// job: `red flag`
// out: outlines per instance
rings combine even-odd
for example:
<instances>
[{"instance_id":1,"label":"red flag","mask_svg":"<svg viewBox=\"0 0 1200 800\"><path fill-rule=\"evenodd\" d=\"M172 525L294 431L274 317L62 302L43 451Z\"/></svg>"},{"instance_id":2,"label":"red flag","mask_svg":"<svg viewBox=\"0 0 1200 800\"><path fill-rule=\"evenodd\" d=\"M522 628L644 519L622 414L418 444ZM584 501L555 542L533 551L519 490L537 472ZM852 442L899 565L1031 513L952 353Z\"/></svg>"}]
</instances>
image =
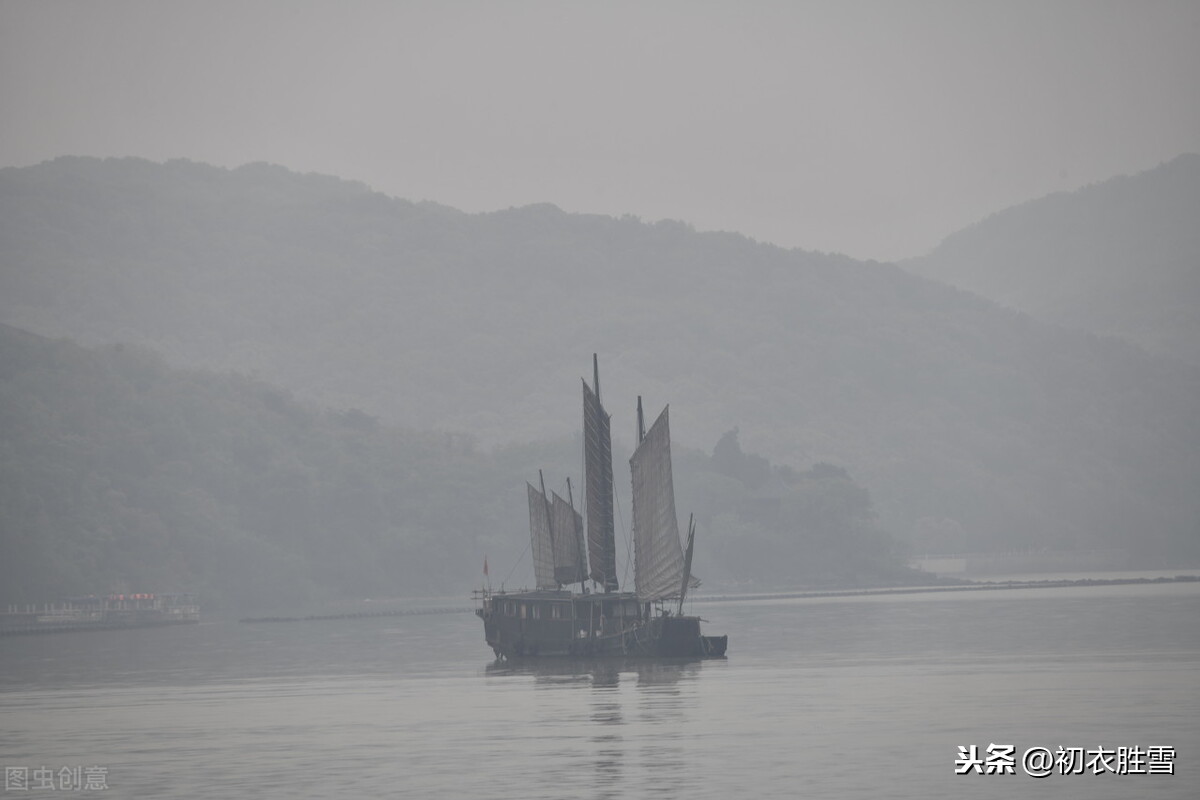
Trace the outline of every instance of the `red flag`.
<instances>
[{"instance_id":1,"label":"red flag","mask_svg":"<svg viewBox=\"0 0 1200 800\"><path fill-rule=\"evenodd\" d=\"M487 557L485 555L485 560L483 569L483 573L486 577L489 574Z\"/></svg>"}]
</instances>

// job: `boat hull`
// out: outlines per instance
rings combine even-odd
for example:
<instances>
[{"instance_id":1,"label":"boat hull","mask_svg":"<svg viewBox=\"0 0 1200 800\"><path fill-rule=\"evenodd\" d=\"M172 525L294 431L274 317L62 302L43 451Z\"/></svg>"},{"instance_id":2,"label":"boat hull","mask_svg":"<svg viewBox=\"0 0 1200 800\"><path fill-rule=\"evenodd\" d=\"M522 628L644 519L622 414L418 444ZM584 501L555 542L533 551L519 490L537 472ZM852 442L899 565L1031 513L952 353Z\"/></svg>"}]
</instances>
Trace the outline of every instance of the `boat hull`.
<instances>
[{"instance_id":1,"label":"boat hull","mask_svg":"<svg viewBox=\"0 0 1200 800\"><path fill-rule=\"evenodd\" d=\"M541 591L533 592L487 594L475 612L484 621L485 639L497 657L504 659L539 657L599 657L702 658L724 656L727 645L727 636L703 636L700 617L663 613L653 614L651 606L641 603L633 593L575 595L565 592Z\"/></svg>"}]
</instances>

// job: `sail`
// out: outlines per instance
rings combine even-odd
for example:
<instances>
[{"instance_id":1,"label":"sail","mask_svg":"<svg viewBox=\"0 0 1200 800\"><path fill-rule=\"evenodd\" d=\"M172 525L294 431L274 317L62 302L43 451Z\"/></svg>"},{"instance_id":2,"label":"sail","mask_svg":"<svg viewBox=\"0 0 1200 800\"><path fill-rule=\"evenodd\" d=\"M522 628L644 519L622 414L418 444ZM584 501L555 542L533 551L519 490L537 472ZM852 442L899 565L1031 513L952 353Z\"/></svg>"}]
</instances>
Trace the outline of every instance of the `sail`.
<instances>
[{"instance_id":1,"label":"sail","mask_svg":"<svg viewBox=\"0 0 1200 800\"><path fill-rule=\"evenodd\" d=\"M683 605L688 589L691 585L692 577L691 573L694 549L695 525L694 517L689 519L689 526L687 539L687 543L685 548L683 578L680 586L679 603L679 612L681 616L683 612Z\"/></svg>"},{"instance_id":2,"label":"sail","mask_svg":"<svg viewBox=\"0 0 1200 800\"><path fill-rule=\"evenodd\" d=\"M558 583L555 579L555 567L549 507L546 497L540 490L527 483L531 538L531 548L537 589L558 588Z\"/></svg>"},{"instance_id":3,"label":"sail","mask_svg":"<svg viewBox=\"0 0 1200 800\"><path fill-rule=\"evenodd\" d=\"M635 551L635 586L637 595L643 600L659 600L680 595L684 572L684 554L680 541L674 500L668 414L666 407L640 444L630 461L633 487L633 531Z\"/></svg>"},{"instance_id":4,"label":"sail","mask_svg":"<svg viewBox=\"0 0 1200 800\"><path fill-rule=\"evenodd\" d=\"M587 578L587 574L583 544L582 517L571 504L556 493L552 492L551 518L554 559L554 577L557 583L564 584L583 583Z\"/></svg>"},{"instance_id":5,"label":"sail","mask_svg":"<svg viewBox=\"0 0 1200 800\"><path fill-rule=\"evenodd\" d=\"M610 419L600 402L598 394L583 381L584 413L584 442L588 561L591 566L591 578L604 587L605 591L615 591L618 587L616 567L615 525L613 507L613 484Z\"/></svg>"}]
</instances>

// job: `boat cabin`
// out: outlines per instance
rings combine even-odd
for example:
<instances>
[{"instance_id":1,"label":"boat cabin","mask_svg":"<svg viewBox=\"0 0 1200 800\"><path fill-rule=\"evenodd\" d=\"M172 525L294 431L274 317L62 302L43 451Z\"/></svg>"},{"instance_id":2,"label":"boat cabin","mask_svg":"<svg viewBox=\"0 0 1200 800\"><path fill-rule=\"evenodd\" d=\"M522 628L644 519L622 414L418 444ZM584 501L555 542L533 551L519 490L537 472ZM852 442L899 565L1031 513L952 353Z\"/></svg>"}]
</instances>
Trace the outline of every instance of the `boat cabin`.
<instances>
[{"instance_id":1,"label":"boat cabin","mask_svg":"<svg viewBox=\"0 0 1200 800\"><path fill-rule=\"evenodd\" d=\"M568 655L597 653L618 646L622 635L635 629L646 619L649 612L633 593L609 593L573 594L567 591L537 591L495 594L481 593L478 613L485 621L486 641L498 652L519 655Z\"/></svg>"}]
</instances>

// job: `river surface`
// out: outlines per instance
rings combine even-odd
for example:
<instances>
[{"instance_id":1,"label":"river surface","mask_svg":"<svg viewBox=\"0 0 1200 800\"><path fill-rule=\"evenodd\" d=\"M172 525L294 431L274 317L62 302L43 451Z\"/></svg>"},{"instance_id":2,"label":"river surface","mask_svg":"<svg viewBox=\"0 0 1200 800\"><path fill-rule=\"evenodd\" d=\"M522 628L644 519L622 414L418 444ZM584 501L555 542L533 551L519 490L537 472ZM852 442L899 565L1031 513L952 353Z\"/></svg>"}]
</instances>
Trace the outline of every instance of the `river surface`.
<instances>
[{"instance_id":1,"label":"river surface","mask_svg":"<svg viewBox=\"0 0 1200 800\"><path fill-rule=\"evenodd\" d=\"M723 660L659 664L586 662L510 667L494 664L475 615L464 613L282 623L210 622L170 628L0 638L0 759L10 780L26 779L28 791L7 786L1 797L102 796L140 798L672 798L1194 798L1200 796L1200 582L828 598L696 602L691 610L709 620L705 632L730 634L729 655ZM1173 747L1172 774L1083 773L1032 778L1023 770L1023 754L1035 747L1134 752ZM991 745L1012 746L1014 774L954 774L972 745L983 761ZM104 790L71 790L87 768Z\"/></svg>"}]
</instances>

